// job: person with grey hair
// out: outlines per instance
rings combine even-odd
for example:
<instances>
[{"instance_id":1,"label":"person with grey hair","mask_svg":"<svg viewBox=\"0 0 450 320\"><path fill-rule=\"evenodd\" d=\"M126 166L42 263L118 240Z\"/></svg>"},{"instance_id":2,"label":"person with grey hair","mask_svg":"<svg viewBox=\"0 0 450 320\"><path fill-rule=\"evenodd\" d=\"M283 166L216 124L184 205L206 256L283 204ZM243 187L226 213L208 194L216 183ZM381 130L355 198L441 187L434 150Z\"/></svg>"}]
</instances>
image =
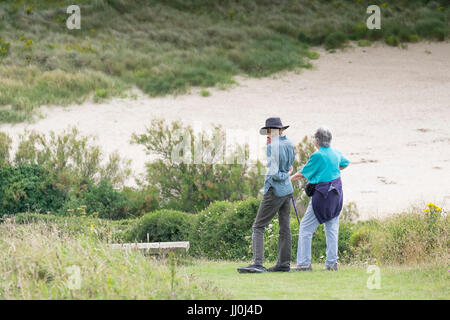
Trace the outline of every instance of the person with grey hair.
<instances>
[{"instance_id":1,"label":"person with grey hair","mask_svg":"<svg viewBox=\"0 0 450 320\"><path fill-rule=\"evenodd\" d=\"M314 144L318 150L311 155L307 163L302 170L291 176L291 181L300 180L302 177L307 179L309 183L306 189L308 195L311 199L304 216L300 223L297 256L297 265L294 269L300 271L308 271L312 270L311 261L311 250L312 236L319 224L324 224L327 244L325 267L326 270L338 270L338 248L339 215L343 205L343 197L342 184L340 176L340 171L344 169L349 165L350 161L344 157L340 151L330 146L332 138L332 132L326 127L322 126L316 130L314 137Z\"/></svg>"}]
</instances>

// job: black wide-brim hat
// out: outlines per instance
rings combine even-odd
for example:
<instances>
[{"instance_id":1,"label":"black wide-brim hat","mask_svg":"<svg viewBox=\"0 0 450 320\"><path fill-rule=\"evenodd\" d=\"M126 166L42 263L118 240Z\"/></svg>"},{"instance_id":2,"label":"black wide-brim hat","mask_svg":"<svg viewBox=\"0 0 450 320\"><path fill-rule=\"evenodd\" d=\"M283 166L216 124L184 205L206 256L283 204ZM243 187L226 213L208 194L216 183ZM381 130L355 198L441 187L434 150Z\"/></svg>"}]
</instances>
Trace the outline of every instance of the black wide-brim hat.
<instances>
[{"instance_id":1,"label":"black wide-brim hat","mask_svg":"<svg viewBox=\"0 0 450 320\"><path fill-rule=\"evenodd\" d=\"M260 134L263 135L267 135L267 129L270 128L283 129L283 130L288 128L290 126L283 126L283 125L280 118L278 117L272 117L265 120L265 126L260 129Z\"/></svg>"}]
</instances>

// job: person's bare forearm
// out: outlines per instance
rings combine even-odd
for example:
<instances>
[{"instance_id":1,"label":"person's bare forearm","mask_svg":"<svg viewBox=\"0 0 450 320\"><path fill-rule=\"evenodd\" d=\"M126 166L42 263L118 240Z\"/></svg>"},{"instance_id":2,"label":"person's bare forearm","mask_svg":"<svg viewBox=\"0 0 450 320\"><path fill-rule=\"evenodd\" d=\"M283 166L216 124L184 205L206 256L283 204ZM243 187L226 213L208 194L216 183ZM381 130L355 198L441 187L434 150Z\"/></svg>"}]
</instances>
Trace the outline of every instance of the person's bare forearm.
<instances>
[{"instance_id":1,"label":"person's bare forearm","mask_svg":"<svg viewBox=\"0 0 450 320\"><path fill-rule=\"evenodd\" d=\"M290 177L291 181L296 181L301 179L302 177L303 179L303 175L299 172L297 172L297 173L293 175Z\"/></svg>"}]
</instances>

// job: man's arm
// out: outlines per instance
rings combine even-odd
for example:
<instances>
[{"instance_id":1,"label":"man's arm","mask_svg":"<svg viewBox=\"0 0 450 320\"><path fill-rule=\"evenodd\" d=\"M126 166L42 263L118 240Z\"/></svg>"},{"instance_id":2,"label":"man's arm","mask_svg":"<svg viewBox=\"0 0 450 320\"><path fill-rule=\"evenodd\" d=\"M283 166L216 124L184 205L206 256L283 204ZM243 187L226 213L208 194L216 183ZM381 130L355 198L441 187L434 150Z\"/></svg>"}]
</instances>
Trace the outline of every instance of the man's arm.
<instances>
[{"instance_id":1,"label":"man's arm","mask_svg":"<svg viewBox=\"0 0 450 320\"><path fill-rule=\"evenodd\" d=\"M299 170L298 172L290 177L291 181L301 180L299 179L303 178L304 178L304 177Z\"/></svg>"}]
</instances>

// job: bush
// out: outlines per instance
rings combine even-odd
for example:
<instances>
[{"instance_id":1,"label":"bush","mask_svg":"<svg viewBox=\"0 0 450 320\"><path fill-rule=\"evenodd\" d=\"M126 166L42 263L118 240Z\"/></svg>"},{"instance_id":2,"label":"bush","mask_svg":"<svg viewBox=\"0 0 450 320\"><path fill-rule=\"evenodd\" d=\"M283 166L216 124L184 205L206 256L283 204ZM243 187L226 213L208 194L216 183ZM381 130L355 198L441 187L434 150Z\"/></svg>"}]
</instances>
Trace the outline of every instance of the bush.
<instances>
[{"instance_id":1,"label":"bush","mask_svg":"<svg viewBox=\"0 0 450 320\"><path fill-rule=\"evenodd\" d=\"M121 190L121 194L129 201L130 209L130 215L137 217L139 217L148 212L152 212L160 209L159 203L160 203L159 191L156 187L152 186L142 186L142 185L137 188L125 187Z\"/></svg>"},{"instance_id":2,"label":"bush","mask_svg":"<svg viewBox=\"0 0 450 320\"><path fill-rule=\"evenodd\" d=\"M192 212L199 212L215 200L243 200L250 196L256 196L263 183L265 177L258 172L262 165L259 161L255 167L250 167L247 162L248 156L248 146L237 146L234 152L230 155L230 159L224 157L225 146L224 131L219 127L215 127L210 137L204 132L196 136L190 126L183 126L179 121L167 126L163 120L153 120L151 125L144 134L134 134L132 142L143 145L149 153L154 153L160 157L154 161L147 163L147 175L146 180L148 184L155 185L160 191L160 195L163 208Z\"/></svg>"},{"instance_id":3,"label":"bush","mask_svg":"<svg viewBox=\"0 0 450 320\"><path fill-rule=\"evenodd\" d=\"M294 173L300 170L307 162L312 153L316 151L312 138L306 136L294 147L295 153L295 159L292 165ZM294 189L293 195L296 200L296 205L300 216L302 216L306 209L310 201L310 199L304 191L304 189L307 183L307 179L302 179L298 181L293 183Z\"/></svg>"},{"instance_id":4,"label":"bush","mask_svg":"<svg viewBox=\"0 0 450 320\"><path fill-rule=\"evenodd\" d=\"M91 182L88 183L88 187L86 191L82 191L77 197L73 197L66 203L61 211L64 215L69 210L73 210L75 211L82 206L86 206L86 214L91 215L96 214L96 216L106 219L120 219L129 218L136 215L136 213L132 211L133 206L130 200L126 197L124 193L114 189L112 185L106 180L102 180L98 185Z\"/></svg>"},{"instance_id":5,"label":"bush","mask_svg":"<svg viewBox=\"0 0 450 320\"><path fill-rule=\"evenodd\" d=\"M370 40L360 40L357 42L358 46L363 47L370 47L372 44Z\"/></svg>"},{"instance_id":6,"label":"bush","mask_svg":"<svg viewBox=\"0 0 450 320\"><path fill-rule=\"evenodd\" d=\"M37 165L20 165L16 166L8 165L0 166L0 217L4 214L15 214L19 212L32 211L44 212L57 210L62 206L65 200L65 196L63 192L55 186L55 177L47 170L41 166Z\"/></svg>"},{"instance_id":7,"label":"bush","mask_svg":"<svg viewBox=\"0 0 450 320\"><path fill-rule=\"evenodd\" d=\"M448 257L448 250L449 246L448 239L448 231L450 227L450 218L446 215L440 215L432 217L422 213L404 213L388 218L382 223L378 237L373 245L374 249L372 254L380 261L399 264L408 263L418 263L435 259Z\"/></svg>"},{"instance_id":8,"label":"bush","mask_svg":"<svg viewBox=\"0 0 450 320\"><path fill-rule=\"evenodd\" d=\"M191 214L178 211L164 209L146 214L140 218L133 224L129 230L125 232L124 238L126 241L137 242L147 242L147 234L149 236L148 241L153 242L182 241L188 241L189 237L195 218L195 216Z\"/></svg>"},{"instance_id":9,"label":"bush","mask_svg":"<svg viewBox=\"0 0 450 320\"><path fill-rule=\"evenodd\" d=\"M347 41L348 40L347 35L341 32L333 32L326 37L324 43L326 49L329 50L331 49L342 48Z\"/></svg>"},{"instance_id":10,"label":"bush","mask_svg":"<svg viewBox=\"0 0 450 320\"><path fill-rule=\"evenodd\" d=\"M250 198L244 201L233 202L221 201L215 202L211 204L199 214L191 235L191 252L195 255L213 259L247 259L252 257L251 243L252 225L256 216L260 201L254 198Z\"/></svg>"},{"instance_id":11,"label":"bush","mask_svg":"<svg viewBox=\"0 0 450 320\"><path fill-rule=\"evenodd\" d=\"M418 20L415 29L416 33L420 36L427 38L435 39L440 41L444 41L447 35L448 28L444 22L440 18L431 16Z\"/></svg>"},{"instance_id":12,"label":"bush","mask_svg":"<svg viewBox=\"0 0 450 320\"><path fill-rule=\"evenodd\" d=\"M8 164L10 160L9 158L10 156L10 152L12 140L8 135L2 132L0 132L0 167L3 165Z\"/></svg>"},{"instance_id":13,"label":"bush","mask_svg":"<svg viewBox=\"0 0 450 320\"><path fill-rule=\"evenodd\" d=\"M338 256L340 261L347 262L351 260L352 254L352 249L350 245L349 240L352 234L354 224L350 222L340 221L338 241ZM270 261L276 261L278 253L278 243L279 233L278 235L279 222L276 217L266 230L265 233L265 258ZM311 249L312 257L312 262L316 263L325 261L326 247L326 238L323 225L319 225L316 231L313 235ZM292 247L291 254L291 260L296 262L297 258L297 253L299 230L299 225L296 218L291 218L290 222Z\"/></svg>"},{"instance_id":14,"label":"bush","mask_svg":"<svg viewBox=\"0 0 450 320\"><path fill-rule=\"evenodd\" d=\"M395 35L389 35L385 40L386 44L387 44L391 46L398 46L400 43L400 39Z\"/></svg>"},{"instance_id":15,"label":"bush","mask_svg":"<svg viewBox=\"0 0 450 320\"><path fill-rule=\"evenodd\" d=\"M59 135L52 131L47 135L34 132L28 132L20 137L19 145L14 160L16 164L35 164L43 167L56 176L56 183L60 189L65 191L68 197L78 193L85 188L89 181L98 182L105 179L111 182L115 187L122 186L124 182L130 175L129 162L122 160L116 152L110 155L108 161L104 161L100 147L93 144L93 136L82 136L76 127L72 127ZM107 162L103 165L102 166L102 162Z\"/></svg>"}]
</instances>

